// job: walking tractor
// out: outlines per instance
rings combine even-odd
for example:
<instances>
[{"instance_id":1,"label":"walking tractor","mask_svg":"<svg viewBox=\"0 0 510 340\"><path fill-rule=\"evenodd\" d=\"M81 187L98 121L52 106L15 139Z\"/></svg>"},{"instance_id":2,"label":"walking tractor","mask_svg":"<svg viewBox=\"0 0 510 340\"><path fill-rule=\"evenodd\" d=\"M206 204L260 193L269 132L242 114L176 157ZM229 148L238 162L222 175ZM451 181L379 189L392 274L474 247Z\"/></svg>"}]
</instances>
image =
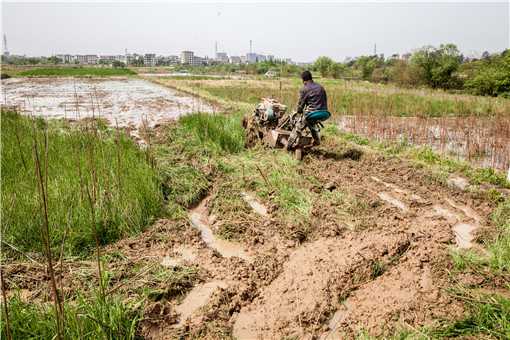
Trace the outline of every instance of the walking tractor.
<instances>
[{"instance_id":1,"label":"walking tractor","mask_svg":"<svg viewBox=\"0 0 510 340\"><path fill-rule=\"evenodd\" d=\"M251 147L260 142L269 147L276 148L283 148L293 153L298 160L302 159L304 149L310 148L315 145L314 141L318 141L320 128L324 126L319 122L311 124L305 120L306 114L302 114L295 112L291 113L287 113L287 107L274 99L268 98L264 98L256 107L252 114L248 115L243 118L243 126L245 130L246 142L246 147Z\"/></svg>"}]
</instances>

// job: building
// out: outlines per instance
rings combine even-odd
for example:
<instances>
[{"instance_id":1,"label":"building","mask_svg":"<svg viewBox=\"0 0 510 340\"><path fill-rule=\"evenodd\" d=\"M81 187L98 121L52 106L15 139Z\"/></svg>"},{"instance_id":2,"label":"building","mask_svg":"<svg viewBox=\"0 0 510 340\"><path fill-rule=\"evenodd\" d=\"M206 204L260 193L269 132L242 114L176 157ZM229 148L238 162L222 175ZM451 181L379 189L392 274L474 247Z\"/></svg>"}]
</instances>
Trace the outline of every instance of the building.
<instances>
[{"instance_id":1,"label":"building","mask_svg":"<svg viewBox=\"0 0 510 340\"><path fill-rule=\"evenodd\" d=\"M152 54L152 53L150 54L145 54L143 59L144 61L144 66L155 66L156 64L156 54Z\"/></svg>"},{"instance_id":2,"label":"building","mask_svg":"<svg viewBox=\"0 0 510 340\"><path fill-rule=\"evenodd\" d=\"M246 62L249 63L256 63L257 61L257 54L255 53L247 53L246 56Z\"/></svg>"},{"instance_id":3,"label":"building","mask_svg":"<svg viewBox=\"0 0 510 340\"><path fill-rule=\"evenodd\" d=\"M199 66L206 65L208 63L208 59L206 58L199 57L197 56L193 56L193 59L191 63L192 66Z\"/></svg>"},{"instance_id":4,"label":"building","mask_svg":"<svg viewBox=\"0 0 510 340\"><path fill-rule=\"evenodd\" d=\"M181 64L188 65L192 65L194 60L194 52L190 51L182 51L181 53L180 60Z\"/></svg>"},{"instance_id":5,"label":"building","mask_svg":"<svg viewBox=\"0 0 510 340\"><path fill-rule=\"evenodd\" d=\"M269 78L273 78L277 76L277 72L272 70L270 70L266 72L265 75L265 76Z\"/></svg>"},{"instance_id":6,"label":"building","mask_svg":"<svg viewBox=\"0 0 510 340\"><path fill-rule=\"evenodd\" d=\"M89 65L93 64L97 64L98 60L98 56L96 55L77 55L76 54L75 59L79 64L89 64Z\"/></svg>"},{"instance_id":7,"label":"building","mask_svg":"<svg viewBox=\"0 0 510 340\"><path fill-rule=\"evenodd\" d=\"M60 55L56 55L56 59L57 58L63 63L70 64L68 63L73 63L75 59L75 56L68 54L58 54Z\"/></svg>"},{"instance_id":8,"label":"building","mask_svg":"<svg viewBox=\"0 0 510 340\"><path fill-rule=\"evenodd\" d=\"M241 64L242 62L241 57L237 56L230 56L229 61L232 64Z\"/></svg>"},{"instance_id":9,"label":"building","mask_svg":"<svg viewBox=\"0 0 510 340\"><path fill-rule=\"evenodd\" d=\"M222 52L217 52L215 58L216 61L220 63L227 63L229 62L229 58L227 54L228 53Z\"/></svg>"}]
</instances>

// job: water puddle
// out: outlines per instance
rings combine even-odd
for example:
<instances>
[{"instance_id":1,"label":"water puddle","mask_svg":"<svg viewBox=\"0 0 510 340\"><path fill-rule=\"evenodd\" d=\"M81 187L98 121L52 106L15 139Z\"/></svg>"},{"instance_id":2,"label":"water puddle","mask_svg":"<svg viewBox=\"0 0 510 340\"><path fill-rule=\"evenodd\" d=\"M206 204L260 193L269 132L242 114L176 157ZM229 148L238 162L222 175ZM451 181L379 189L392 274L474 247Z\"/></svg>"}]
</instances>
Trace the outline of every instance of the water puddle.
<instances>
[{"instance_id":1,"label":"water puddle","mask_svg":"<svg viewBox=\"0 0 510 340\"><path fill-rule=\"evenodd\" d=\"M472 242L474 238L473 233L477 228L475 225L467 223L457 223L453 228L455 235L455 240L458 247L462 249L467 249L472 247Z\"/></svg>"},{"instance_id":2,"label":"water puddle","mask_svg":"<svg viewBox=\"0 0 510 340\"><path fill-rule=\"evenodd\" d=\"M466 189L469 185L469 181L466 179L462 177L458 176L451 176L447 181L448 185L449 185L452 187L457 188L461 190L466 190Z\"/></svg>"},{"instance_id":3,"label":"water puddle","mask_svg":"<svg viewBox=\"0 0 510 340\"><path fill-rule=\"evenodd\" d=\"M258 214L264 217L269 217L269 215L266 207L262 204L252 195L248 193L242 191L241 195L245 202Z\"/></svg>"},{"instance_id":4,"label":"water puddle","mask_svg":"<svg viewBox=\"0 0 510 340\"><path fill-rule=\"evenodd\" d=\"M470 223L463 221L463 217L442 206L436 205L433 208L436 214L445 218L450 224L454 224L452 230L455 235L455 241L458 248L467 249L472 247L472 242L474 238L473 233L479 226L480 217L470 208L466 206L457 204L450 199L446 199L447 203L454 208L463 212L467 218L475 221L475 223Z\"/></svg>"},{"instance_id":5,"label":"water puddle","mask_svg":"<svg viewBox=\"0 0 510 340\"><path fill-rule=\"evenodd\" d=\"M449 223L454 223L458 221L459 220L459 216L454 213L450 210L444 207L439 205L434 205L433 208L436 214L440 216L445 218Z\"/></svg>"},{"instance_id":6,"label":"water puddle","mask_svg":"<svg viewBox=\"0 0 510 340\"><path fill-rule=\"evenodd\" d=\"M252 258L246 253L246 252L241 244L221 239L215 237L211 228L209 218L207 207L207 203L208 199L204 199L198 206L190 211L189 216L192 225L201 232L201 238L209 247L216 250L224 257L238 257L248 261Z\"/></svg>"},{"instance_id":7,"label":"water puddle","mask_svg":"<svg viewBox=\"0 0 510 340\"><path fill-rule=\"evenodd\" d=\"M380 198L385 201L405 212L409 211L407 205L403 202L399 200L390 194L386 192L380 192L381 193L378 193L379 198Z\"/></svg>"},{"instance_id":8,"label":"water puddle","mask_svg":"<svg viewBox=\"0 0 510 340\"><path fill-rule=\"evenodd\" d=\"M197 256L192 248L184 246L180 246L173 250L178 254L174 257L167 255L162 260L160 264L166 267L172 267L181 266L185 264L185 262L194 262Z\"/></svg>"},{"instance_id":9,"label":"water puddle","mask_svg":"<svg viewBox=\"0 0 510 340\"><path fill-rule=\"evenodd\" d=\"M371 176L371 179L377 182L382 184L388 188L392 189L395 193L398 193L407 196L409 196L413 201L422 202L424 201L422 197L407 190L401 188L394 184L386 182L374 176Z\"/></svg>"},{"instance_id":10,"label":"water puddle","mask_svg":"<svg viewBox=\"0 0 510 340\"><path fill-rule=\"evenodd\" d=\"M216 289L221 288L225 288L228 286L226 282L222 281L212 281L197 286L192 289L185 298L180 305L176 306L176 311L180 316L178 326L180 326L190 317L197 311L204 306L205 306Z\"/></svg>"},{"instance_id":11,"label":"water puddle","mask_svg":"<svg viewBox=\"0 0 510 340\"><path fill-rule=\"evenodd\" d=\"M460 204L455 203L455 202L450 199L447 198L446 201L450 206L463 212L468 218L473 219L478 224L481 220L480 216L472 209L470 207Z\"/></svg>"}]
</instances>

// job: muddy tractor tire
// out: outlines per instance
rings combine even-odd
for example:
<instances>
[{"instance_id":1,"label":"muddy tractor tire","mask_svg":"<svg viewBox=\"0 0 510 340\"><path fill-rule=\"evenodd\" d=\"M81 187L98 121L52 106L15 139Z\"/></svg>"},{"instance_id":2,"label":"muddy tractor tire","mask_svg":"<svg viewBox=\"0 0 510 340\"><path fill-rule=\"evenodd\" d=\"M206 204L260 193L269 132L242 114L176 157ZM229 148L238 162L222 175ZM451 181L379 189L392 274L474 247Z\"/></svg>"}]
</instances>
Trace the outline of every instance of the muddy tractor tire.
<instances>
[{"instance_id":1,"label":"muddy tractor tire","mask_svg":"<svg viewBox=\"0 0 510 340\"><path fill-rule=\"evenodd\" d=\"M301 148L296 148L294 151L294 155L295 159L299 160L300 161L302 160L303 156L303 149Z\"/></svg>"},{"instance_id":2,"label":"muddy tractor tire","mask_svg":"<svg viewBox=\"0 0 510 340\"><path fill-rule=\"evenodd\" d=\"M261 139L260 132L260 130L257 123L252 116L245 116L242 121L242 125L245 131L245 147L248 148L254 147Z\"/></svg>"}]
</instances>

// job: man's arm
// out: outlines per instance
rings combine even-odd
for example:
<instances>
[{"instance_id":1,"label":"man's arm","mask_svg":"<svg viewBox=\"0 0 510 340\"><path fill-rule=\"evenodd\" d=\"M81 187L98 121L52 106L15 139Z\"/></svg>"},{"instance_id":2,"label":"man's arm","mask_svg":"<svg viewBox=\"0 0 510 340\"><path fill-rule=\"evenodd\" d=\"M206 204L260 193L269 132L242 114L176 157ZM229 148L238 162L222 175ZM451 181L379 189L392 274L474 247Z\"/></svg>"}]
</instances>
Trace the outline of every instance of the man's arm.
<instances>
[{"instance_id":1,"label":"man's arm","mask_svg":"<svg viewBox=\"0 0 510 340\"><path fill-rule=\"evenodd\" d=\"M297 111L299 113L303 113L306 103L306 92L304 86L300 91L300 96L298 104Z\"/></svg>"}]
</instances>

